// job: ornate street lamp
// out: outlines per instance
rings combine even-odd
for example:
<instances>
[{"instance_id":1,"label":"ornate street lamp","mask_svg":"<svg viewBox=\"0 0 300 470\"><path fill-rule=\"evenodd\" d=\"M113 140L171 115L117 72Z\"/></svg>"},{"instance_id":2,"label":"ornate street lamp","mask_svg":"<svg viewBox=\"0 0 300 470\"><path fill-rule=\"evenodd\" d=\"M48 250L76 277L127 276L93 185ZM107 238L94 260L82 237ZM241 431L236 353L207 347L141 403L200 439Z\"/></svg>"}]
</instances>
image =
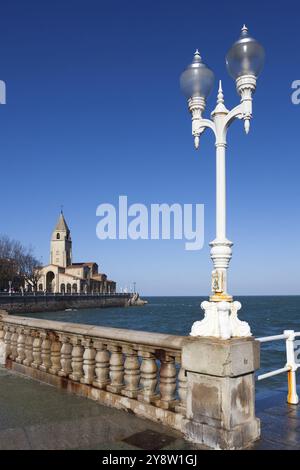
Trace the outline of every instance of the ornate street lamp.
<instances>
[{"instance_id":1,"label":"ornate street lamp","mask_svg":"<svg viewBox=\"0 0 300 470\"><path fill-rule=\"evenodd\" d=\"M194 138L195 149L199 149L200 135L209 127L215 135L216 155L216 239L210 243L211 249L211 256L214 266L212 273L212 294L209 300L202 302L201 307L204 311L204 319L193 324L191 335L195 336L213 336L225 339L232 337L241 337L252 336L248 323L238 320L237 313L241 306L240 302L234 302L232 296L227 293L227 271L232 254L232 242L227 239L226 232L226 182L225 163L226 139L229 126L236 119L243 119L246 135L249 131L252 114L252 97L256 87L256 82L264 63L264 49L257 41L249 36L248 30L244 24L239 39L233 45L226 55L226 63L229 74L235 79L237 91L241 98L240 103L230 111L225 107L221 81L220 80L216 106L211 115L211 119L202 118L206 105L206 100L213 87L214 79L214 74L203 62L198 50L195 52L193 61L182 74L180 78L181 89L188 100L188 107L192 117L192 134Z\"/></svg>"}]
</instances>

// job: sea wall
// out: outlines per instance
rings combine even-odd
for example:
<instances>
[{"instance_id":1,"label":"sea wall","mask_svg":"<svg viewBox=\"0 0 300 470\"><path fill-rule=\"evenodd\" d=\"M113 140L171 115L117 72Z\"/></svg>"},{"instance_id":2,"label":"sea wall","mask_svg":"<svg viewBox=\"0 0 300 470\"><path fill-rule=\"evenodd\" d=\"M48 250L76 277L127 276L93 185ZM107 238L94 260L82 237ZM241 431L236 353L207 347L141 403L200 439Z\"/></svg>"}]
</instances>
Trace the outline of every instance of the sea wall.
<instances>
[{"instance_id":1,"label":"sea wall","mask_svg":"<svg viewBox=\"0 0 300 470\"><path fill-rule=\"evenodd\" d=\"M225 340L209 337L190 337L98 326L91 324L81 324L10 315L0 312L0 364L32 378L97 401L101 404L123 410L172 428L184 434L189 441L217 449L241 449L249 447L260 435L260 422L255 416L255 389L254 372L259 366L259 342L250 337Z\"/></svg>"},{"instance_id":2,"label":"sea wall","mask_svg":"<svg viewBox=\"0 0 300 470\"><path fill-rule=\"evenodd\" d=\"M70 308L82 309L89 308L126 307L130 298L130 294L90 295L55 295L51 294L43 295L16 295L0 295L0 308L11 314L18 313L29 313L47 311L53 311L64 310Z\"/></svg>"}]
</instances>

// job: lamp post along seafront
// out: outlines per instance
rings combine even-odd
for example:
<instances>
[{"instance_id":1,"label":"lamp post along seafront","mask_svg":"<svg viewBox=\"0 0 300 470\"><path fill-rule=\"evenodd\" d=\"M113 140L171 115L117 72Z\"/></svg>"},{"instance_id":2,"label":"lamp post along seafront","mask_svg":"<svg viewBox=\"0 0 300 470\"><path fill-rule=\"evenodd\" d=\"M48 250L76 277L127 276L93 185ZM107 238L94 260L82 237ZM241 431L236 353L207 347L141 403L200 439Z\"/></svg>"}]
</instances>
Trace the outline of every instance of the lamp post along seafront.
<instances>
[{"instance_id":1,"label":"lamp post along seafront","mask_svg":"<svg viewBox=\"0 0 300 470\"><path fill-rule=\"evenodd\" d=\"M254 373L260 366L260 344L252 337L249 325L239 320L237 314L242 305L234 300L228 291L227 280L227 272L232 253L232 242L227 238L226 227L226 177L225 158L228 128L237 119L243 120L246 133L249 132L252 115L252 99L256 86L256 82L264 61L264 51L261 45L249 36L247 28L243 26L239 40L233 44L226 57L227 69L236 82L237 91L240 96L240 103L230 111L225 106L221 82L219 86L216 105L209 120L203 117L207 98L214 84L214 73L203 63L198 49L195 53L193 62L181 75L181 87L188 101L188 106L192 116L192 132L196 149L199 148L200 138L206 129L211 129L215 135L216 155L216 238L210 243L213 266L211 283L212 291L209 301L202 302L201 306L204 311L204 319L194 323L190 334L195 337L185 344L182 351L182 368L186 371L187 383L187 394L186 415L188 419L185 431L187 439L218 449L232 449L245 448L260 437L260 422L255 415L255 382Z\"/></svg>"},{"instance_id":2,"label":"lamp post along seafront","mask_svg":"<svg viewBox=\"0 0 300 470\"><path fill-rule=\"evenodd\" d=\"M226 160L227 133L230 126L236 119L243 120L246 134L249 132L252 115L252 98L256 88L257 79L262 69L264 61L264 49L257 41L249 36L247 27L244 25L239 39L233 45L226 55L226 63L229 74L235 79L237 92L240 96L240 103L230 111L225 106L221 80L219 84L216 107L211 114L211 119L202 118L206 105L206 100L212 89L214 82L214 74L202 61L199 51L195 52L193 61L182 74L180 78L181 89L188 100L188 107L192 117L192 132L194 139L195 149L199 148L200 138L206 129L211 129L215 135L216 155L216 238L210 243L211 249L211 257L214 267L212 274L212 293L209 300L202 302L201 307L204 311L204 319L193 324L191 332L191 336L211 336L226 339L233 337L247 337L252 335L248 323L239 320L237 314L241 306L240 302L234 301L232 297L228 292L227 279L227 273L230 260L232 256L232 242L227 238L226 229Z\"/></svg>"}]
</instances>

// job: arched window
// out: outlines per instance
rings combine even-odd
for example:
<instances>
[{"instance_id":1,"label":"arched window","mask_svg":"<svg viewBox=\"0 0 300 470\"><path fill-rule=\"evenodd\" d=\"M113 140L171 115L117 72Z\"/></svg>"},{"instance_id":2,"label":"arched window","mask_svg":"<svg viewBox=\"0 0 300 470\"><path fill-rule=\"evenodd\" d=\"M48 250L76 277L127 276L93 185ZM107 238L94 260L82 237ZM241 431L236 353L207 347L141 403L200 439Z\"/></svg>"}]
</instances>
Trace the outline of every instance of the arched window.
<instances>
[{"instance_id":1,"label":"arched window","mask_svg":"<svg viewBox=\"0 0 300 470\"><path fill-rule=\"evenodd\" d=\"M55 282L55 274L51 271L49 271L46 276L46 288L47 292L54 292Z\"/></svg>"},{"instance_id":2,"label":"arched window","mask_svg":"<svg viewBox=\"0 0 300 470\"><path fill-rule=\"evenodd\" d=\"M43 284L39 284L39 291L42 291L43 289Z\"/></svg>"},{"instance_id":3,"label":"arched window","mask_svg":"<svg viewBox=\"0 0 300 470\"><path fill-rule=\"evenodd\" d=\"M72 287L72 291L73 293L77 293L77 284L74 283Z\"/></svg>"},{"instance_id":4,"label":"arched window","mask_svg":"<svg viewBox=\"0 0 300 470\"><path fill-rule=\"evenodd\" d=\"M56 238L59 239L60 239L60 233L57 233Z\"/></svg>"},{"instance_id":5,"label":"arched window","mask_svg":"<svg viewBox=\"0 0 300 470\"><path fill-rule=\"evenodd\" d=\"M63 282L61 285L61 293L65 293L65 285Z\"/></svg>"},{"instance_id":6,"label":"arched window","mask_svg":"<svg viewBox=\"0 0 300 470\"><path fill-rule=\"evenodd\" d=\"M68 283L67 286L67 293L71 293L71 284Z\"/></svg>"}]
</instances>

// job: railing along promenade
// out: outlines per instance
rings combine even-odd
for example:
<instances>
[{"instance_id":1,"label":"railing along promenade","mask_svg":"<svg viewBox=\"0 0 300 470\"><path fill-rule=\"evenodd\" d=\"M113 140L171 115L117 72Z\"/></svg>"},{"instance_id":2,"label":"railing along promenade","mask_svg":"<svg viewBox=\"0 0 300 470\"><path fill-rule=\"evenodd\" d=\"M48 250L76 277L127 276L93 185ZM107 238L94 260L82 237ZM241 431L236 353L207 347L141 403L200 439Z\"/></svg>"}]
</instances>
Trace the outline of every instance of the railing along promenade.
<instances>
[{"instance_id":1,"label":"railing along promenade","mask_svg":"<svg viewBox=\"0 0 300 470\"><path fill-rule=\"evenodd\" d=\"M259 367L259 342L250 337L221 340L217 338L189 337L69 323L9 315L3 309L0 313L0 364L33 378L95 400L102 404L132 412L138 416L159 422L182 432L187 439L217 449L238 449L247 447L260 437L260 424L255 415L255 386L254 373Z\"/></svg>"},{"instance_id":2,"label":"railing along promenade","mask_svg":"<svg viewBox=\"0 0 300 470\"><path fill-rule=\"evenodd\" d=\"M60 322L2 315L0 319L0 341L5 349L6 366L40 380L62 387L110 406L133 411L136 414L157 421L161 421L176 429L182 429L182 420L185 416L186 404L186 379L184 371L181 367L181 351L185 337L129 330Z\"/></svg>"},{"instance_id":3,"label":"railing along promenade","mask_svg":"<svg viewBox=\"0 0 300 470\"><path fill-rule=\"evenodd\" d=\"M87 293L83 292L77 293L76 292L54 293L44 291L22 292L24 293L16 292L5 292L1 291L0 294L0 299L3 297L17 298L28 297L59 297L57 298L69 296L80 297L94 296L101 297L123 297L127 298L133 295L129 293L111 293L91 292Z\"/></svg>"},{"instance_id":4,"label":"railing along promenade","mask_svg":"<svg viewBox=\"0 0 300 470\"><path fill-rule=\"evenodd\" d=\"M300 369L300 363L296 361L295 355L296 353L295 343L295 339L300 336L300 332L296 332L293 330L285 330L283 334L264 337L258 338L256 339L262 344L275 341L285 340L286 362L284 367L261 374L256 377L258 381L266 379L283 373L287 373L288 381L288 387L287 402L290 404L295 404L295 405L299 403L299 398L297 394L296 383L296 372L299 367Z\"/></svg>"}]
</instances>

